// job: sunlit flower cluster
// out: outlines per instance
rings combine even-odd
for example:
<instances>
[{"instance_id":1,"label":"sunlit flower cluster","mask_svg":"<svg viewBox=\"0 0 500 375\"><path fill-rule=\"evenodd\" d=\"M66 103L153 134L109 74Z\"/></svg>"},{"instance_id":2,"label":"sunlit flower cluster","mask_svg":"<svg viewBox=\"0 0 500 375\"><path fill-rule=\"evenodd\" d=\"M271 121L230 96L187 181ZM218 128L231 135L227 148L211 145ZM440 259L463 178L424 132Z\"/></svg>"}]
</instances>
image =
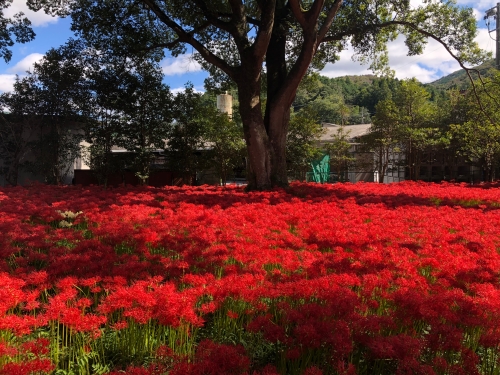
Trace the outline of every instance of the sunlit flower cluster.
<instances>
[{"instance_id":1,"label":"sunlit flower cluster","mask_svg":"<svg viewBox=\"0 0 500 375\"><path fill-rule=\"evenodd\" d=\"M500 189L496 186L404 182L399 184L292 184L289 189L247 193L239 187L134 188L66 187L33 186L0 189L0 375L52 374L57 370L82 374L182 375L187 374L309 374L500 374Z\"/></svg>"}]
</instances>

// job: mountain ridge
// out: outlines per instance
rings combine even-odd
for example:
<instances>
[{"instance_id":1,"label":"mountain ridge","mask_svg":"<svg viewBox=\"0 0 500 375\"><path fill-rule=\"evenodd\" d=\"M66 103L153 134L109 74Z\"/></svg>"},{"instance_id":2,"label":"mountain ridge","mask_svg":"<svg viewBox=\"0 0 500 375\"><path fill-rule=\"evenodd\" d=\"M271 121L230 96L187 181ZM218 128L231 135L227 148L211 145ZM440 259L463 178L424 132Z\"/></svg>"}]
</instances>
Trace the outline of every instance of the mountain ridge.
<instances>
[{"instance_id":1,"label":"mountain ridge","mask_svg":"<svg viewBox=\"0 0 500 375\"><path fill-rule=\"evenodd\" d=\"M449 88L466 89L470 84L470 80L465 70L461 69L442 77L435 81L426 84L423 86L429 86L438 89L451 89ZM474 68L480 73L481 77L489 77L493 74L491 73L495 68L495 59L490 60ZM474 80L478 78L476 74L470 74Z\"/></svg>"}]
</instances>

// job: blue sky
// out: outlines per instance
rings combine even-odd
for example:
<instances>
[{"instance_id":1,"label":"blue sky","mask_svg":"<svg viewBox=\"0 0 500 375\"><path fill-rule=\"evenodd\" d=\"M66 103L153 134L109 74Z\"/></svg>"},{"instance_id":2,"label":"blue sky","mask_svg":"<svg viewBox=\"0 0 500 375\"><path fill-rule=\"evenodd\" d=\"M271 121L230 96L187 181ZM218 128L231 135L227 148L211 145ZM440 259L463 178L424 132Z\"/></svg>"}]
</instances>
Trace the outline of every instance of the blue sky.
<instances>
[{"instance_id":1,"label":"blue sky","mask_svg":"<svg viewBox=\"0 0 500 375\"><path fill-rule=\"evenodd\" d=\"M11 7L5 11L7 17L19 11L23 11L31 21L37 35L34 41L26 44L17 44L13 46L13 57L9 64L0 59L0 92L6 92L11 91L16 74L22 75L52 47L58 47L66 42L72 35L70 28L70 19L54 18L40 12L34 13L28 10L25 4L26 0L13 0ZM431 42L427 46L423 55L407 57L403 38L399 38L389 45L390 64L399 79L415 77L422 82L431 82L460 68L440 45ZM203 91L203 80L207 75L196 62L192 61L189 53L178 58L166 58L162 63L162 67L165 74L165 81L174 92L181 90L188 81L192 82L198 91ZM482 49L495 53L495 42L489 37L483 18L486 10L495 6L497 0L480 0L472 3L467 0L458 0L459 5L472 6L480 29L477 40ZM330 77L364 74L370 73L365 66L351 60L352 51L348 49L342 52L340 61L327 65L321 74ZM412 3L419 4L419 0L411 0Z\"/></svg>"}]
</instances>

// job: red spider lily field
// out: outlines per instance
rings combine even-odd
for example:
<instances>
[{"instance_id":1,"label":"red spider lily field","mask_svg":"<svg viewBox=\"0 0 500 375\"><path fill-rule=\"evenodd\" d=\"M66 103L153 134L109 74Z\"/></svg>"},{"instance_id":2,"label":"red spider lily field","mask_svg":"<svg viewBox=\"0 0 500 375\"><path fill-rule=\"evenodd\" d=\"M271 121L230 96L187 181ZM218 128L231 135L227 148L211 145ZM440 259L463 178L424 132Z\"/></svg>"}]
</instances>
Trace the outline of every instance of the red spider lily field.
<instances>
[{"instance_id":1,"label":"red spider lily field","mask_svg":"<svg viewBox=\"0 0 500 375\"><path fill-rule=\"evenodd\" d=\"M240 187L133 188L67 187L32 186L0 189L0 375L77 374L138 375L231 374L269 375L370 374L500 374L500 187L406 182L398 184L293 184L287 189L247 193Z\"/></svg>"}]
</instances>

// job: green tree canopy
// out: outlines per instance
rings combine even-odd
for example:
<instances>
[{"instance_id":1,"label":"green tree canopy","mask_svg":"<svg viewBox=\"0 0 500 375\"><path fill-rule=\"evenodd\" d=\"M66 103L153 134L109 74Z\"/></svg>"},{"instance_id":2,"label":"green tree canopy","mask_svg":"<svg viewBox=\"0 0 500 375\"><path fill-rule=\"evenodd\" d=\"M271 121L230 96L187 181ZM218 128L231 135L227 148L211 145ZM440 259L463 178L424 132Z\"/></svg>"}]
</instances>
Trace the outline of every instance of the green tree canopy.
<instances>
[{"instance_id":1,"label":"green tree canopy","mask_svg":"<svg viewBox=\"0 0 500 375\"><path fill-rule=\"evenodd\" d=\"M173 100L172 106L173 122L167 133L168 139L165 152L168 157L170 168L178 173L182 176L183 183L188 184L192 184L197 172L208 167L210 163L206 155L202 154L208 150L207 139L207 129L205 121L205 107L201 98L201 94L196 92L192 84L188 83L183 92L177 93Z\"/></svg>"},{"instance_id":2,"label":"green tree canopy","mask_svg":"<svg viewBox=\"0 0 500 375\"><path fill-rule=\"evenodd\" d=\"M458 97L455 104L455 108L458 115L455 117L456 123L451 125L449 135L459 144L458 153L467 158L469 161L478 162L485 172L485 179L491 182L495 177L495 169L499 165L500 157L500 74L497 73L492 79L486 80L484 85L476 82L477 90L470 89L464 94Z\"/></svg>"},{"instance_id":3,"label":"green tree canopy","mask_svg":"<svg viewBox=\"0 0 500 375\"><path fill-rule=\"evenodd\" d=\"M3 58L5 62L10 62L12 55L12 51L8 48L12 47L15 43L26 43L34 39L35 34L31 28L31 22L26 18L22 12L17 13L11 18L5 17L4 12L12 3L12 0L0 0L0 58Z\"/></svg>"},{"instance_id":4,"label":"green tree canopy","mask_svg":"<svg viewBox=\"0 0 500 375\"><path fill-rule=\"evenodd\" d=\"M204 137L207 142L207 146L210 152L211 163L217 172L222 185L226 185L226 181L235 168L238 168L245 164L243 162L245 156L244 149L243 129L240 124L230 118L226 113L222 113L212 106L204 106L203 116L200 120L204 122L205 133Z\"/></svg>"}]
</instances>

